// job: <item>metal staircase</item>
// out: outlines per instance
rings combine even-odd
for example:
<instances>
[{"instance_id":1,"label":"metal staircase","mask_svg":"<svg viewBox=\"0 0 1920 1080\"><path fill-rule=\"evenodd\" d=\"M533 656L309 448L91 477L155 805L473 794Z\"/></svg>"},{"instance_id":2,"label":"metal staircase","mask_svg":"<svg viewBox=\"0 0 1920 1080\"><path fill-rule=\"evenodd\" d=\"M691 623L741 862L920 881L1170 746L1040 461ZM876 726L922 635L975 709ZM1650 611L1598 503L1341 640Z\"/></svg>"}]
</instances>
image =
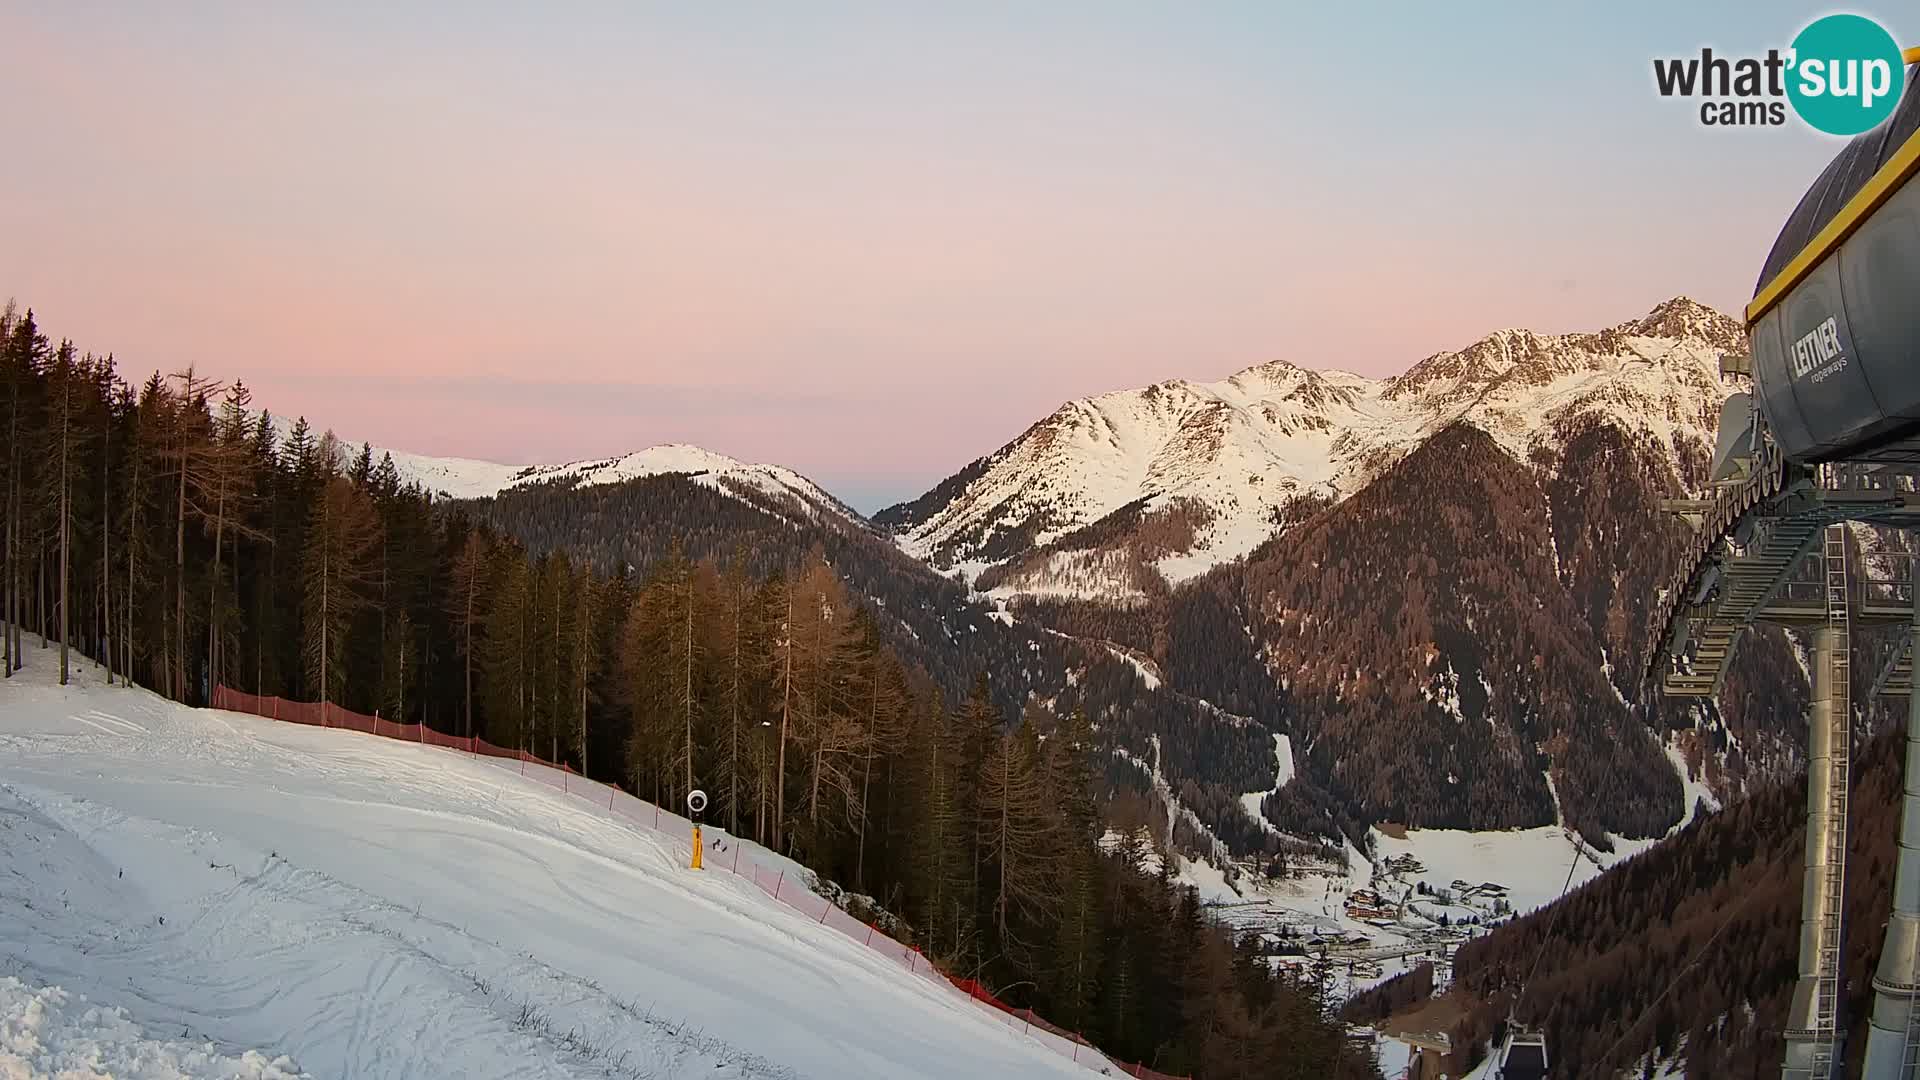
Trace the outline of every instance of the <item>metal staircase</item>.
<instances>
[{"instance_id":1,"label":"metal staircase","mask_svg":"<svg viewBox=\"0 0 1920 1080\"><path fill-rule=\"evenodd\" d=\"M1912 633L1909 628L1898 633L1882 656L1872 691L1875 696L1904 697L1911 695L1913 685L1913 666Z\"/></svg>"},{"instance_id":2,"label":"metal staircase","mask_svg":"<svg viewBox=\"0 0 1920 1080\"><path fill-rule=\"evenodd\" d=\"M1816 555L1823 530L1841 521L1863 521L1898 528L1920 528L1920 470L1912 467L1825 465L1793 472L1763 451L1745 477L1721 487L1702 509L1688 514L1699 527L1690 541L1690 553L1653 612L1659 644L1649 655L1649 670L1669 697L1715 697L1746 629L1756 622L1823 626L1826 615L1817 582L1794 583L1794 576L1803 556ZM1876 624L1904 620L1903 597L1871 595L1854 614Z\"/></svg>"},{"instance_id":3,"label":"metal staircase","mask_svg":"<svg viewBox=\"0 0 1920 1080\"><path fill-rule=\"evenodd\" d=\"M1802 558L1817 544L1824 520L1816 515L1764 520L1751 525L1753 537L1737 554L1721 563L1714 587L1715 596L1710 606L1716 616L1694 629L1686 671L1676 665L1665 677L1664 688L1670 696L1711 696L1717 693L1742 635L1780 590Z\"/></svg>"}]
</instances>

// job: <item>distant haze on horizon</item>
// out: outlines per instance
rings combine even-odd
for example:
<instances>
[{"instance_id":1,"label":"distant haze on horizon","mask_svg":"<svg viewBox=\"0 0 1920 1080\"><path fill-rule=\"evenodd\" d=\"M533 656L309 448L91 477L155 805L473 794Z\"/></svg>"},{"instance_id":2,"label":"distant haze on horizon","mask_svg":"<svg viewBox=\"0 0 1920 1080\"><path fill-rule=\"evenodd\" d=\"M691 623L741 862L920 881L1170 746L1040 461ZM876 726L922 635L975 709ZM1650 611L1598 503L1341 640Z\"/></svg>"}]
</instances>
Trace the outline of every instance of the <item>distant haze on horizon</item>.
<instances>
[{"instance_id":1,"label":"distant haze on horizon","mask_svg":"<svg viewBox=\"0 0 1920 1080\"><path fill-rule=\"evenodd\" d=\"M796 468L864 511L919 493L1070 399L1175 378L1208 382L1271 359L1382 376L1503 327L1582 331L1622 322L1679 293L1737 313L1781 222L1839 144L1798 126L1715 132L1652 88L1654 56L1763 53L1829 7L1793 3L1380 5L1292 10L1281 4L981 3L942 8L764 2L729 5L162 5L79 3L11 10L0 19L0 93L9 103L9 167L0 170L0 293L35 309L48 332L118 356L127 375L186 366L252 385L258 405L397 450L518 463L584 460L674 441ZM1919 44L1920 19L1859 7Z\"/></svg>"}]
</instances>

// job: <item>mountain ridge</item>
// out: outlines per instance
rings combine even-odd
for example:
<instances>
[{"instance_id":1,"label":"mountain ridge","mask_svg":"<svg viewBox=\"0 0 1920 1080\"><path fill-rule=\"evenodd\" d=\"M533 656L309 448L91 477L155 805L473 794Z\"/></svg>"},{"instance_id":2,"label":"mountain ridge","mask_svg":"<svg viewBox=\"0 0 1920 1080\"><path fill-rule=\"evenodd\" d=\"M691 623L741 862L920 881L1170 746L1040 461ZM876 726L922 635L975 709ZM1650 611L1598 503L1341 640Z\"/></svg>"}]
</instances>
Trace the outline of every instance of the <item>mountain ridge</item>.
<instances>
[{"instance_id":1,"label":"mountain ridge","mask_svg":"<svg viewBox=\"0 0 1920 1080\"><path fill-rule=\"evenodd\" d=\"M1590 412L1647 435L1670 455L1711 444L1721 401L1731 389L1718 374L1721 354L1744 351L1744 338L1733 319L1682 295L1600 331L1550 334L1520 329L1498 330L1459 350L1433 353L1397 375L1375 380L1340 370L1318 371L1281 359L1253 365L1211 384L1174 380L1067 401L1009 443L973 462L917 499L887 507L871 520L895 533L904 549L945 571L959 569L997 595L1071 595L1130 602L1248 554L1300 514L1292 504L1337 502L1364 488L1401 457L1457 420L1471 421L1524 462L1564 419ZM1097 560L1059 542L1123 510L1160 535L1137 560L1118 556L1113 545ZM1092 571L1093 562L1131 565Z\"/></svg>"},{"instance_id":2,"label":"mountain ridge","mask_svg":"<svg viewBox=\"0 0 1920 1080\"><path fill-rule=\"evenodd\" d=\"M430 455L363 443L375 460L389 456L402 483L415 483L435 496L458 500L484 499L541 484L585 488L659 476L679 475L736 497L791 513L836 516L865 527L867 519L818 484L793 469L773 464L748 462L689 443L664 443L617 455L551 464L516 465L479 459ZM281 414L273 414L274 426L283 440L296 421ZM342 439L342 445L351 451L355 444Z\"/></svg>"}]
</instances>

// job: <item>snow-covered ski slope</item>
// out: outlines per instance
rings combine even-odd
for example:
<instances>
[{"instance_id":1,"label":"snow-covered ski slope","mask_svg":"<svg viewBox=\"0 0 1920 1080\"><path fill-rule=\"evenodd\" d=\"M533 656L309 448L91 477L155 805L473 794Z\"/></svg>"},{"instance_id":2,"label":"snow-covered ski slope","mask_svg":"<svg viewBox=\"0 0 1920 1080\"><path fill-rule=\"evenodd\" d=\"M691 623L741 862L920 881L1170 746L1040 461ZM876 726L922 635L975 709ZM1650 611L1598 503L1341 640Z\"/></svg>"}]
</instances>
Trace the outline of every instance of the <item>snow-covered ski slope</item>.
<instances>
[{"instance_id":1,"label":"snow-covered ski slope","mask_svg":"<svg viewBox=\"0 0 1920 1080\"><path fill-rule=\"evenodd\" d=\"M1060 1057L989 1009L769 897L743 875L688 871L686 846L515 772L519 765L362 735L177 706L144 691L108 688L91 664L78 663L75 687L52 686L53 652L0 686L0 978L15 977L28 995L53 986L126 1014L124 1021L170 1043L213 1046L213 1056L284 1055L312 1077L571 1077L854 1078L1087 1077L1087 1067Z\"/></svg>"}]
</instances>

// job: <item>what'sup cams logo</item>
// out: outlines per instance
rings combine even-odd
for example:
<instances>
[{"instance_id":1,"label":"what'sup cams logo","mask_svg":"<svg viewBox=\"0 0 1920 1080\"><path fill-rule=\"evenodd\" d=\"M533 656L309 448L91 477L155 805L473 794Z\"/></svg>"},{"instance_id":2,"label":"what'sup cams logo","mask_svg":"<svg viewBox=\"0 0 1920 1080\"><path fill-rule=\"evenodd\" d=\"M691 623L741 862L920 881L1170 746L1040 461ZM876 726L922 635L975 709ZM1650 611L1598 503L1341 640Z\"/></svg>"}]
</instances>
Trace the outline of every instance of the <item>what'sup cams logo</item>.
<instances>
[{"instance_id":1,"label":"what'sup cams logo","mask_svg":"<svg viewBox=\"0 0 1920 1080\"><path fill-rule=\"evenodd\" d=\"M1654 59L1655 84L1661 96L1700 99L1699 122L1712 127L1775 126L1785 125L1789 108L1811 127L1834 136L1853 136L1876 128L1893 113L1905 88L1906 71L1900 46L1889 32L1870 18L1851 14L1835 14L1818 19L1799 32L1787 50L1769 49L1764 57L1726 57L1704 47L1698 56Z\"/></svg>"}]
</instances>

